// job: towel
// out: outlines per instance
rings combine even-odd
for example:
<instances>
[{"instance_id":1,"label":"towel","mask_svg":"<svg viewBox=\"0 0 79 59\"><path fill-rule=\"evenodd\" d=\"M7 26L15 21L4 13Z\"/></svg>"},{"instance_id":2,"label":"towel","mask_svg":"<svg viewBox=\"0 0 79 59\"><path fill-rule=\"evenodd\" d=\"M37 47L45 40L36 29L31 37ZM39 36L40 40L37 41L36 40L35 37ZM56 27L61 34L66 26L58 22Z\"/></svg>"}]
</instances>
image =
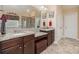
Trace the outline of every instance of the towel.
<instances>
[{"instance_id":1,"label":"towel","mask_svg":"<svg viewBox=\"0 0 79 59\"><path fill-rule=\"evenodd\" d=\"M4 21L5 23L7 21L8 17L6 14L3 14L0 19Z\"/></svg>"}]
</instances>

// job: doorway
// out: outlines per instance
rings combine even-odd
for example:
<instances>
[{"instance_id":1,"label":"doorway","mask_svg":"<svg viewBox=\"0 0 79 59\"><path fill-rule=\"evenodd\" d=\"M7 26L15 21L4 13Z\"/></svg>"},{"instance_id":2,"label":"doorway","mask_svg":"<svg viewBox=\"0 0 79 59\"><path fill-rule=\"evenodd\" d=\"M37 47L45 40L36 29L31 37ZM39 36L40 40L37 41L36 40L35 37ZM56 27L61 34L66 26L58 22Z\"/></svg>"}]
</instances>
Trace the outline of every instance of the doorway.
<instances>
[{"instance_id":1,"label":"doorway","mask_svg":"<svg viewBox=\"0 0 79 59\"><path fill-rule=\"evenodd\" d=\"M68 12L64 14L64 37L69 38L76 39L77 37L77 12Z\"/></svg>"}]
</instances>

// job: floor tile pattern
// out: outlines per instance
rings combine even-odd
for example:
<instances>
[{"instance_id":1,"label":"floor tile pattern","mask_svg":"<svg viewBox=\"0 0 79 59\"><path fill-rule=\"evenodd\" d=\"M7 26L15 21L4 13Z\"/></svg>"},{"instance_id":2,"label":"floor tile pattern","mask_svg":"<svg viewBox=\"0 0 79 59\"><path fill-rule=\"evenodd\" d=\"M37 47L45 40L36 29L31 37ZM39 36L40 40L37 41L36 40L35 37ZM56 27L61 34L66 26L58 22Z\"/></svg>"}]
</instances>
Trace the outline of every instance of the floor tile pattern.
<instances>
[{"instance_id":1,"label":"floor tile pattern","mask_svg":"<svg viewBox=\"0 0 79 59\"><path fill-rule=\"evenodd\" d=\"M40 54L78 54L79 52L79 41L74 39L64 38L65 39L61 39L60 42L59 40L57 44L52 44L45 50Z\"/></svg>"}]
</instances>

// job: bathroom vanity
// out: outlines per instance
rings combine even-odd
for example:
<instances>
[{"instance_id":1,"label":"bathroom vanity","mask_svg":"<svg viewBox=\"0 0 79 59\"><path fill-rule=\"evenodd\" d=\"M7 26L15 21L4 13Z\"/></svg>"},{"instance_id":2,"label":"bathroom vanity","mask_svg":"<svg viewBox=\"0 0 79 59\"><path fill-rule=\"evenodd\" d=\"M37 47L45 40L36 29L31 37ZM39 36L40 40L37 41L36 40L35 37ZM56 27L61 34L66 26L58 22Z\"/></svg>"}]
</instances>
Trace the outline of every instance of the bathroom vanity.
<instances>
[{"instance_id":1,"label":"bathroom vanity","mask_svg":"<svg viewBox=\"0 0 79 59\"><path fill-rule=\"evenodd\" d=\"M36 33L35 40L35 53L38 54L45 50L47 48L47 44L48 34L43 32L38 32L40 33Z\"/></svg>"},{"instance_id":2,"label":"bathroom vanity","mask_svg":"<svg viewBox=\"0 0 79 59\"><path fill-rule=\"evenodd\" d=\"M0 36L0 54L35 54L40 53L46 49L47 48L47 44L48 34L43 32L34 32L28 31L25 33L19 33L11 34L7 34Z\"/></svg>"},{"instance_id":3,"label":"bathroom vanity","mask_svg":"<svg viewBox=\"0 0 79 59\"><path fill-rule=\"evenodd\" d=\"M22 34L16 34L10 35L8 34L7 36L7 34L1 37L0 38L0 53L3 54L26 54L24 53L29 54L31 54L35 52L34 45L35 47L34 42L34 34L32 33L23 33L25 34L20 35Z\"/></svg>"},{"instance_id":4,"label":"bathroom vanity","mask_svg":"<svg viewBox=\"0 0 79 59\"><path fill-rule=\"evenodd\" d=\"M48 46L52 44L54 41L55 34L55 30L53 29L40 29L41 33L42 32L48 33L48 41L47 39Z\"/></svg>"}]
</instances>

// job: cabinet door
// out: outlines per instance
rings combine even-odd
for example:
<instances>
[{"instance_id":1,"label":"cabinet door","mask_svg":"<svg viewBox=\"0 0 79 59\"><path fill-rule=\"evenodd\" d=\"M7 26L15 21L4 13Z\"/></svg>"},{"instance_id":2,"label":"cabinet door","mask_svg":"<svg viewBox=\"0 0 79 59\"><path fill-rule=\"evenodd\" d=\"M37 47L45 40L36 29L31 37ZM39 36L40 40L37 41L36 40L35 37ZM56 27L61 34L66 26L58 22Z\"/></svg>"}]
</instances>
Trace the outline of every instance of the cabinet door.
<instances>
[{"instance_id":1,"label":"cabinet door","mask_svg":"<svg viewBox=\"0 0 79 59\"><path fill-rule=\"evenodd\" d=\"M27 54L33 54L34 52L34 40L31 40L27 42L24 44L24 53Z\"/></svg>"},{"instance_id":2,"label":"cabinet door","mask_svg":"<svg viewBox=\"0 0 79 59\"><path fill-rule=\"evenodd\" d=\"M50 45L52 41L51 42L52 39L51 32L48 32L48 45Z\"/></svg>"},{"instance_id":3,"label":"cabinet door","mask_svg":"<svg viewBox=\"0 0 79 59\"><path fill-rule=\"evenodd\" d=\"M52 34L51 32L52 36L51 34L52 40L52 44L54 42L55 38L55 30L52 30Z\"/></svg>"},{"instance_id":4,"label":"cabinet door","mask_svg":"<svg viewBox=\"0 0 79 59\"><path fill-rule=\"evenodd\" d=\"M52 44L54 41L54 37L55 33L54 35L54 30L48 31L44 31L40 30L41 32L45 32L48 33L48 37L47 42L48 40L48 45Z\"/></svg>"},{"instance_id":5,"label":"cabinet door","mask_svg":"<svg viewBox=\"0 0 79 59\"><path fill-rule=\"evenodd\" d=\"M12 47L2 50L3 55L4 54L21 54L22 52L22 47L21 47L18 45Z\"/></svg>"}]
</instances>

